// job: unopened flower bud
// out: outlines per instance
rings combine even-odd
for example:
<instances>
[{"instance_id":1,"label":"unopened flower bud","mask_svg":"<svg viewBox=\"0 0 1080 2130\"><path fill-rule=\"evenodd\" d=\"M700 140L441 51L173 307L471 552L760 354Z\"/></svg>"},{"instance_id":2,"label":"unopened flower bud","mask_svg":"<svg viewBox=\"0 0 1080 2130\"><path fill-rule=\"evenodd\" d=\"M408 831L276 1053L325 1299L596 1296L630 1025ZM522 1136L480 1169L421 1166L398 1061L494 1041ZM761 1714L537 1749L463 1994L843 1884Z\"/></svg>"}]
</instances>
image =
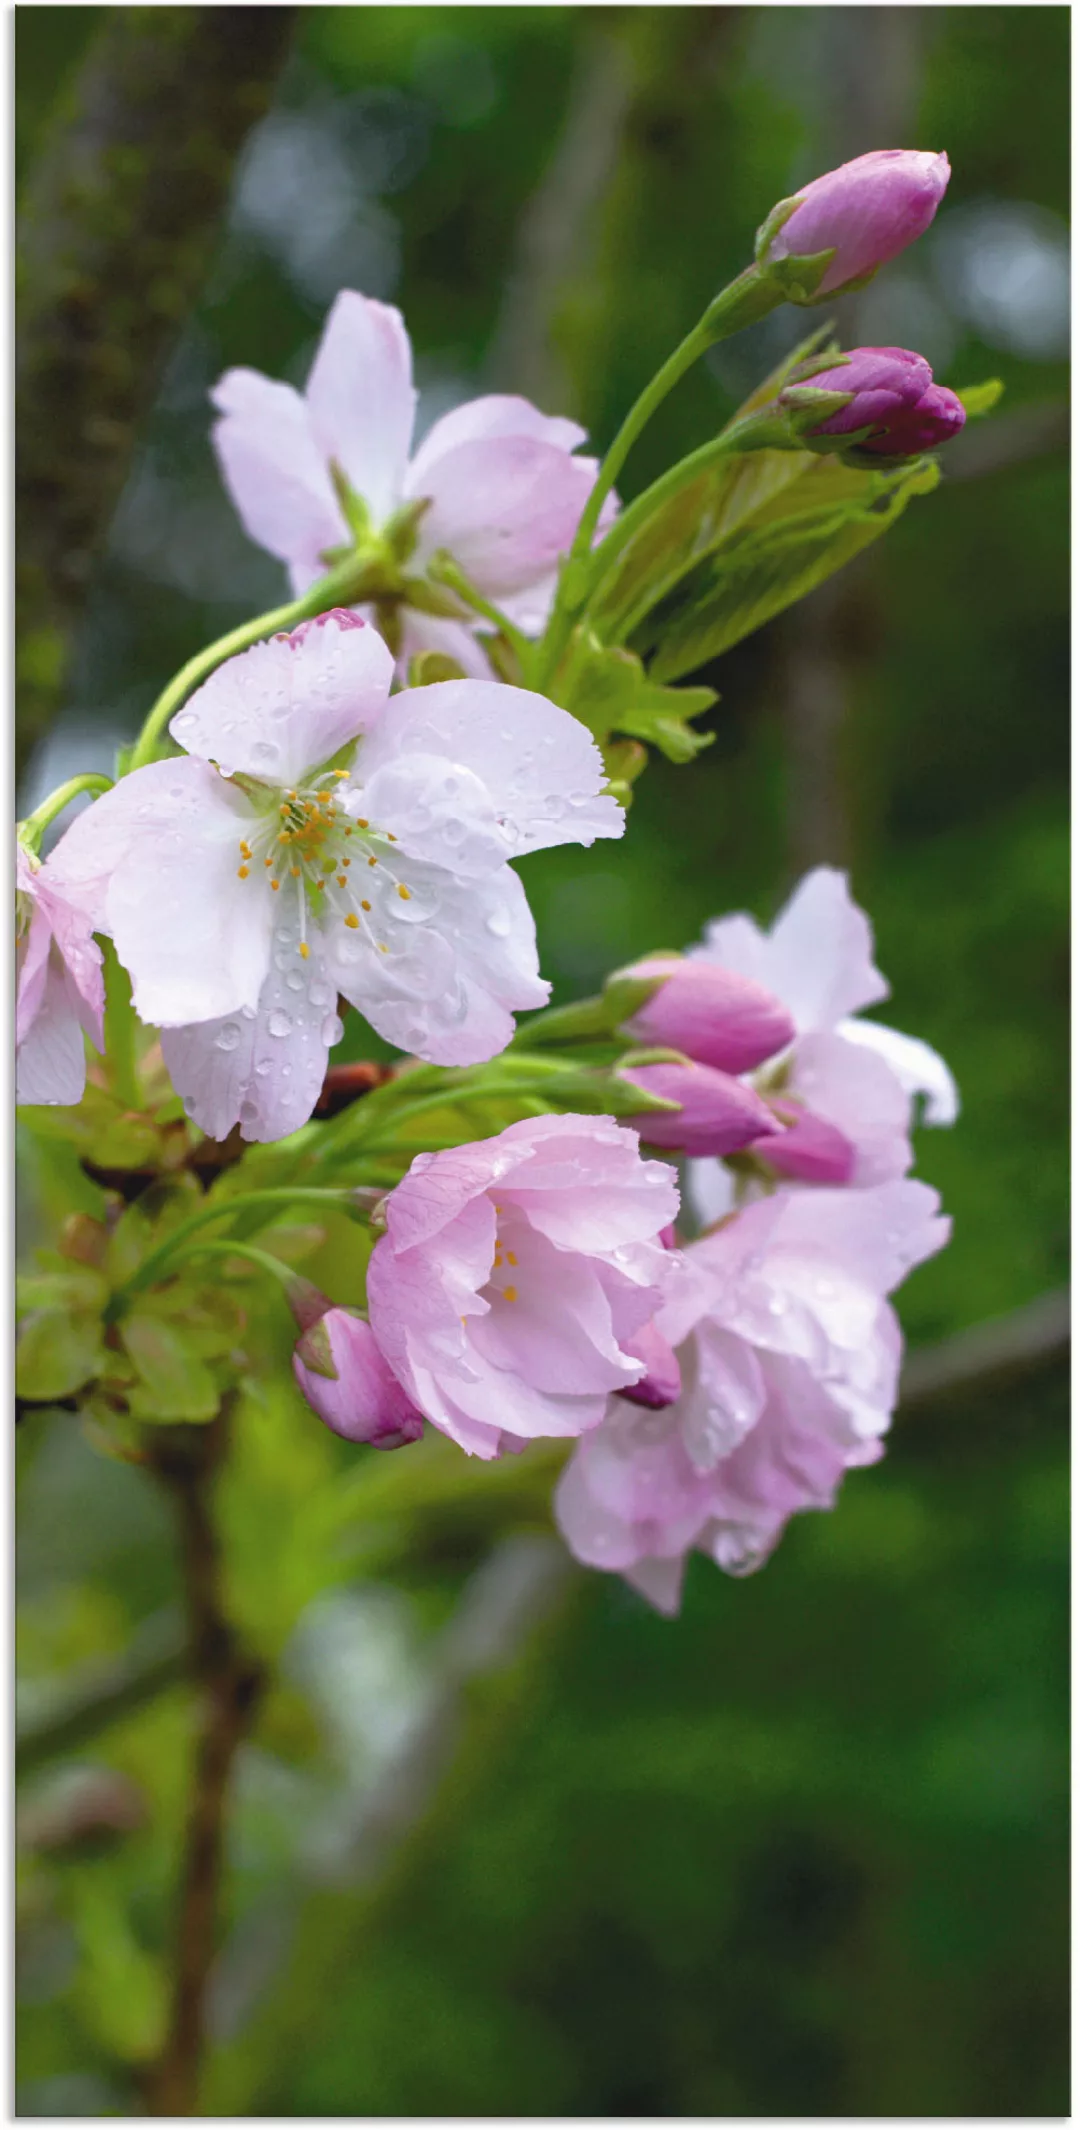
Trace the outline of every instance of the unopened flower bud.
<instances>
[{"instance_id":1,"label":"unopened flower bud","mask_svg":"<svg viewBox=\"0 0 1080 2130\"><path fill-rule=\"evenodd\" d=\"M624 1339L624 1351L646 1363L646 1373L635 1383L622 1390L617 1394L654 1411L672 1405L681 1395L682 1385L680 1366L674 1350L657 1328L654 1322L650 1322L632 1336Z\"/></svg>"},{"instance_id":2,"label":"unopened flower bud","mask_svg":"<svg viewBox=\"0 0 1080 2130\"><path fill-rule=\"evenodd\" d=\"M767 1135L782 1133L783 1128L761 1097L748 1085L722 1071L688 1060L639 1064L626 1061L619 1075L633 1086L680 1105L678 1110L649 1111L627 1119L647 1145L699 1155L726 1156Z\"/></svg>"},{"instance_id":3,"label":"unopened flower bud","mask_svg":"<svg viewBox=\"0 0 1080 2130\"><path fill-rule=\"evenodd\" d=\"M930 366L921 355L905 349L865 347L854 350L836 365L815 372L809 379L788 381L778 396L780 406L797 419L801 445L818 451L842 448L842 439L856 438L850 455L875 459L913 456L944 443L965 425L965 409L956 394L934 383ZM817 394L829 395L821 420L814 420ZM837 411L833 398L842 391L851 394L846 404Z\"/></svg>"},{"instance_id":4,"label":"unopened flower bud","mask_svg":"<svg viewBox=\"0 0 1080 2130\"><path fill-rule=\"evenodd\" d=\"M761 985L711 962L677 957L649 956L619 973L619 979L656 979L656 990L625 1022L623 1031L641 1043L675 1048L699 1063L736 1075L755 1068L794 1039L795 1027L788 1010Z\"/></svg>"},{"instance_id":5,"label":"unopened flower bud","mask_svg":"<svg viewBox=\"0 0 1080 2130\"><path fill-rule=\"evenodd\" d=\"M325 1424L343 1439L381 1449L393 1449L418 1440L423 1432L423 1419L385 1361L367 1321L345 1308L331 1307L299 1340L293 1356L294 1373L302 1394Z\"/></svg>"},{"instance_id":6,"label":"unopened flower bud","mask_svg":"<svg viewBox=\"0 0 1080 2130\"><path fill-rule=\"evenodd\" d=\"M833 1124L794 1104L775 1101L772 1106L786 1126L781 1132L753 1144L750 1149L777 1174L806 1182L840 1185L849 1183L855 1164L855 1150L850 1141Z\"/></svg>"},{"instance_id":7,"label":"unopened flower bud","mask_svg":"<svg viewBox=\"0 0 1080 2130\"><path fill-rule=\"evenodd\" d=\"M759 268L784 270L787 261L816 260L832 252L819 276L814 272L803 284L784 273L785 293L793 302L817 302L845 289L864 284L880 268L926 231L933 219L950 179L948 155L919 151L877 149L811 181L795 198L779 203L759 232L757 254Z\"/></svg>"}]
</instances>

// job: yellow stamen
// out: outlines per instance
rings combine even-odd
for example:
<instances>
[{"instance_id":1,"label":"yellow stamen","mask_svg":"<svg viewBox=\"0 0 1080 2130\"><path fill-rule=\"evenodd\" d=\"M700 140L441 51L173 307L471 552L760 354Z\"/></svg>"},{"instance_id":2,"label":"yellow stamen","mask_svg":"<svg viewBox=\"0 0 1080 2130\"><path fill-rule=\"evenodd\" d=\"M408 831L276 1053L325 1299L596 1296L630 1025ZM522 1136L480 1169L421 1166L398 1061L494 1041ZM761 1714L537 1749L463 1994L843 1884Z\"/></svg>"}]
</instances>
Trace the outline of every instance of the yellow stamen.
<instances>
[{"instance_id":1,"label":"yellow stamen","mask_svg":"<svg viewBox=\"0 0 1080 2130\"><path fill-rule=\"evenodd\" d=\"M272 891L277 892L280 890L280 883L277 879L273 879L270 884Z\"/></svg>"},{"instance_id":2,"label":"yellow stamen","mask_svg":"<svg viewBox=\"0 0 1080 2130\"><path fill-rule=\"evenodd\" d=\"M516 1267L518 1261L515 1254L511 1251L507 1251L506 1255L508 1264Z\"/></svg>"},{"instance_id":3,"label":"yellow stamen","mask_svg":"<svg viewBox=\"0 0 1080 2130\"><path fill-rule=\"evenodd\" d=\"M388 946L384 943L377 943L379 951L385 954L389 952Z\"/></svg>"},{"instance_id":4,"label":"yellow stamen","mask_svg":"<svg viewBox=\"0 0 1080 2130\"><path fill-rule=\"evenodd\" d=\"M307 942L300 942L299 947L299 952L302 958L308 960L310 953L310 949Z\"/></svg>"},{"instance_id":5,"label":"yellow stamen","mask_svg":"<svg viewBox=\"0 0 1080 2130\"><path fill-rule=\"evenodd\" d=\"M504 1298L510 1302L515 1302L518 1297L517 1288L512 1286L508 1286L503 1289Z\"/></svg>"},{"instance_id":6,"label":"yellow stamen","mask_svg":"<svg viewBox=\"0 0 1080 2130\"><path fill-rule=\"evenodd\" d=\"M399 839L392 833L387 831L387 840L395 842Z\"/></svg>"},{"instance_id":7,"label":"yellow stamen","mask_svg":"<svg viewBox=\"0 0 1080 2130\"><path fill-rule=\"evenodd\" d=\"M366 829L369 827L369 823L366 818L358 817L356 825L362 829Z\"/></svg>"},{"instance_id":8,"label":"yellow stamen","mask_svg":"<svg viewBox=\"0 0 1080 2130\"><path fill-rule=\"evenodd\" d=\"M403 883L399 883L397 892L401 900L406 900L411 899L411 890Z\"/></svg>"},{"instance_id":9,"label":"yellow stamen","mask_svg":"<svg viewBox=\"0 0 1080 2130\"><path fill-rule=\"evenodd\" d=\"M362 899L361 904L362 909L367 912L370 912L372 906L369 900ZM358 920L354 920L355 923Z\"/></svg>"},{"instance_id":10,"label":"yellow stamen","mask_svg":"<svg viewBox=\"0 0 1080 2130\"><path fill-rule=\"evenodd\" d=\"M376 858L374 856L370 856L367 861L369 868L376 866L377 862Z\"/></svg>"},{"instance_id":11,"label":"yellow stamen","mask_svg":"<svg viewBox=\"0 0 1080 2130\"><path fill-rule=\"evenodd\" d=\"M243 880L249 876L249 869L246 864L239 867L237 877Z\"/></svg>"},{"instance_id":12,"label":"yellow stamen","mask_svg":"<svg viewBox=\"0 0 1080 2130\"><path fill-rule=\"evenodd\" d=\"M344 922L347 927L351 929L355 929L359 927L359 919L353 912L349 912L344 918Z\"/></svg>"},{"instance_id":13,"label":"yellow stamen","mask_svg":"<svg viewBox=\"0 0 1080 2130\"><path fill-rule=\"evenodd\" d=\"M338 875L337 876L337 884L344 888L347 886L347 876L343 873Z\"/></svg>"}]
</instances>

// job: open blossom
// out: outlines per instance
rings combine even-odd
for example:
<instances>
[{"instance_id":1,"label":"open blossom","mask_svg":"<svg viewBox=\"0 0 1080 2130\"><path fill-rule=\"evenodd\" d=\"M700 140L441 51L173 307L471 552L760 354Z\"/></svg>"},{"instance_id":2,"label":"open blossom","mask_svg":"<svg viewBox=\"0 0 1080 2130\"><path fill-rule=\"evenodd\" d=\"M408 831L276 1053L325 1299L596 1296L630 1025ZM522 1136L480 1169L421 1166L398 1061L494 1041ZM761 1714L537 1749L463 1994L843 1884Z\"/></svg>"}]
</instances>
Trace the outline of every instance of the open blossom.
<instances>
[{"instance_id":1,"label":"open blossom","mask_svg":"<svg viewBox=\"0 0 1080 2130\"><path fill-rule=\"evenodd\" d=\"M855 1192L782 1193L748 1207L720 1229L689 1247L681 1261L681 1276L658 1313L655 1329L674 1351L683 1388L674 1402L652 1411L615 1396L602 1425L580 1442L557 1487L555 1513L572 1552L588 1564L624 1573L662 1612L677 1611L687 1552L697 1547L729 1573L744 1574L763 1564L795 1511L832 1506L845 1471L878 1460L896 1399L903 1339L886 1296L914 1265L944 1246L950 1232L932 1189L910 1179Z\"/></svg>"},{"instance_id":2,"label":"open blossom","mask_svg":"<svg viewBox=\"0 0 1080 2130\"><path fill-rule=\"evenodd\" d=\"M950 180L950 164L945 153L876 149L812 180L796 195L797 205L779 229L771 231L767 221L761 234L764 241L759 257L762 263L817 255L831 249L835 254L812 294L815 301L866 279L924 233L932 221Z\"/></svg>"},{"instance_id":3,"label":"open blossom","mask_svg":"<svg viewBox=\"0 0 1080 2130\"><path fill-rule=\"evenodd\" d=\"M19 1104L73 1105L81 1101L86 1079L84 1032L100 1051L103 1044L104 984L101 953L86 915L66 897L51 860L41 865L18 840L16 846L16 1099Z\"/></svg>"},{"instance_id":4,"label":"open blossom","mask_svg":"<svg viewBox=\"0 0 1080 2130\"><path fill-rule=\"evenodd\" d=\"M851 899L846 874L821 866L805 877L768 933L744 913L712 921L691 956L749 979L769 990L790 1014L796 1032L793 1044L756 1082L782 1121L801 1128L763 1142L752 1150L785 1177L849 1182L860 1188L902 1176L911 1166L910 1124L914 1098L922 1097L925 1123L949 1126L958 1114L958 1093L946 1063L929 1045L877 1022L857 1018L860 1009L887 997L889 987L874 964L872 933L867 917ZM690 1183L695 1204L706 1220L720 1219L734 1204L732 1178L717 1162L693 1162Z\"/></svg>"},{"instance_id":5,"label":"open blossom","mask_svg":"<svg viewBox=\"0 0 1080 2130\"><path fill-rule=\"evenodd\" d=\"M165 1063L196 1124L218 1139L239 1122L247 1139L276 1140L309 1118L341 1028L336 1009L339 992L389 1041L441 1065L480 1062L501 1051L513 1032L512 1010L543 1004L549 990L538 974L534 928L523 890L506 860L536 848L622 833L622 810L601 792L602 761L584 726L540 696L489 681L454 681L389 696L392 656L375 629L347 613L334 613L255 647L220 667L173 719L170 730L187 754L134 771L79 818L55 856L67 890L116 946L142 1019L162 1029Z\"/></svg>"},{"instance_id":6,"label":"open blossom","mask_svg":"<svg viewBox=\"0 0 1080 2130\"><path fill-rule=\"evenodd\" d=\"M226 485L250 538L285 563L298 596L327 571L327 556L354 544L330 470L334 464L367 508L375 537L405 507L425 503L407 572L418 579L439 549L447 550L476 587L528 632L539 632L547 618L559 559L568 551L597 470L595 460L573 456L586 433L571 420L543 416L525 399L497 394L477 399L440 418L410 458L416 403L409 338L398 310L344 289L330 309L304 394L244 367L225 372L211 396L221 415L212 436ZM411 608L405 593L402 662L423 649L442 651L479 677L490 670L468 625Z\"/></svg>"},{"instance_id":7,"label":"open blossom","mask_svg":"<svg viewBox=\"0 0 1080 2130\"><path fill-rule=\"evenodd\" d=\"M610 1392L640 1382L649 1367L648 1353L635 1353L631 1341L654 1318L676 1263L659 1238L679 1207L677 1185L668 1165L640 1159L635 1134L605 1117L552 1114L516 1123L492 1139L418 1157L386 1202L387 1232L375 1246L368 1273L370 1324L383 1355L419 1411L469 1452L489 1459L534 1437L573 1437L601 1422Z\"/></svg>"}]
</instances>

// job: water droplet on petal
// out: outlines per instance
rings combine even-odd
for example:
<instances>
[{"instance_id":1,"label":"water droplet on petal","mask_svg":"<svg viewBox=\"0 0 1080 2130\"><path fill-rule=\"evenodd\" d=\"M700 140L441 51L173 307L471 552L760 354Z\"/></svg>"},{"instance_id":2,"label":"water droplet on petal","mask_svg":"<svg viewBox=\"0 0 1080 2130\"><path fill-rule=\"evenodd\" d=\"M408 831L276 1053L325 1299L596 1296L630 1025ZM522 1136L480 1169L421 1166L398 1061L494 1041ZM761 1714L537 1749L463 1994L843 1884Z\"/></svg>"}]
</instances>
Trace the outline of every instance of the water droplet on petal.
<instances>
[{"instance_id":1,"label":"water droplet on petal","mask_svg":"<svg viewBox=\"0 0 1080 2130\"><path fill-rule=\"evenodd\" d=\"M271 1069L269 1061L265 1060L260 1060L255 1067L255 1073L257 1077L264 1078L270 1073Z\"/></svg>"},{"instance_id":2,"label":"water droplet on petal","mask_svg":"<svg viewBox=\"0 0 1080 2130\"><path fill-rule=\"evenodd\" d=\"M237 1022L227 1022L220 1029L215 1039L215 1048L227 1052L234 1050L239 1043L241 1036L241 1030Z\"/></svg>"},{"instance_id":3,"label":"water droplet on petal","mask_svg":"<svg viewBox=\"0 0 1080 2130\"><path fill-rule=\"evenodd\" d=\"M320 1032L321 1039L328 1047L332 1047L340 1041L344 1031L342 1022L338 1014L334 1013L327 1016L321 1025Z\"/></svg>"},{"instance_id":4,"label":"water droplet on petal","mask_svg":"<svg viewBox=\"0 0 1080 2130\"><path fill-rule=\"evenodd\" d=\"M268 742L258 742L252 748L251 755L252 761L262 767L271 768L278 764L280 757L280 750L275 744Z\"/></svg>"},{"instance_id":5,"label":"water droplet on petal","mask_svg":"<svg viewBox=\"0 0 1080 2130\"><path fill-rule=\"evenodd\" d=\"M290 991L297 992L302 991L304 987L304 979L298 969L290 968L285 978L286 986Z\"/></svg>"},{"instance_id":6,"label":"water droplet on petal","mask_svg":"<svg viewBox=\"0 0 1080 2130\"><path fill-rule=\"evenodd\" d=\"M511 921L508 911L501 907L490 913L485 922L487 931L496 938L505 938L509 935L511 928Z\"/></svg>"},{"instance_id":7,"label":"water droplet on petal","mask_svg":"<svg viewBox=\"0 0 1080 2130\"><path fill-rule=\"evenodd\" d=\"M292 1021L289 1015L280 1009L276 1009L269 1015L267 1026L270 1036L282 1040L290 1034L292 1027Z\"/></svg>"}]
</instances>

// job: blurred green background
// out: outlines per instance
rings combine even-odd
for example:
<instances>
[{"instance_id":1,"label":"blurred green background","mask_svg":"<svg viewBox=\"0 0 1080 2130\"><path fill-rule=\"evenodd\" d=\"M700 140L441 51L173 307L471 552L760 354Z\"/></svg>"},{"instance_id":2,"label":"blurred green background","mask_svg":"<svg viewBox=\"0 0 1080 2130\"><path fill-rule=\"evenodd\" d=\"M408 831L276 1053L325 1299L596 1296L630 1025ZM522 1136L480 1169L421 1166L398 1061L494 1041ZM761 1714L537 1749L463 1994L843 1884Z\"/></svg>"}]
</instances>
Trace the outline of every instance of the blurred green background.
<instances>
[{"instance_id":1,"label":"blurred green background","mask_svg":"<svg viewBox=\"0 0 1080 2130\"><path fill-rule=\"evenodd\" d=\"M654 759L637 789L624 845L530 859L526 879L556 997L581 995L623 957L692 940L707 917L738 906L766 918L809 863L847 864L894 990L887 1018L943 1050L965 1103L955 1131L918 1135L919 1172L940 1188L956 1225L950 1251L915 1274L899 1303L912 1342L931 1342L1057 1289L1066 1278L1068 10L1062 7L304 8L271 111L246 138L209 280L178 335L89 593L61 715L33 741L20 812L76 768L103 766L186 655L282 596L278 566L247 544L215 479L206 390L231 362L302 382L329 302L342 284L401 304L416 348L422 423L482 389L522 391L608 442L626 405L717 287L741 267L767 208L815 172L881 144L948 149L954 177L932 233L836 313L844 341L918 346L954 387L1002 376L1005 401L950 449L942 487L846 572L698 677L719 688L714 745L686 770ZM284 1672L240 1769L207 2106L256 2115L1053 2115L1067 2111L1066 1380L1053 1368L901 1416L886 1464L852 1479L835 1515L798 1520L761 1576L733 1584L696 1560L681 1620L661 1623L617 1580L561 1577L525 1495L475 1476L461 1499L425 1447L419 1506L365 1496L363 1547L334 1552L319 1509L359 1462L287 1398L265 1413L225 1505L237 1605L264 1618ZM136 2080L156 2026L190 1722L176 1686L28 1773L20 1857L20 2112L47 2116L139 2112ZM20 1430L20 1690L39 1721L140 1637L169 1637L177 1586L165 1513L140 1475L96 1457L62 1416ZM627 467L626 497L714 430L806 324L786 308L700 366L668 403ZM31 174L109 10L27 7L17 10L19 177ZM511 1614L518 1581L526 1594L520 1630L483 1644L489 1602Z\"/></svg>"}]
</instances>

